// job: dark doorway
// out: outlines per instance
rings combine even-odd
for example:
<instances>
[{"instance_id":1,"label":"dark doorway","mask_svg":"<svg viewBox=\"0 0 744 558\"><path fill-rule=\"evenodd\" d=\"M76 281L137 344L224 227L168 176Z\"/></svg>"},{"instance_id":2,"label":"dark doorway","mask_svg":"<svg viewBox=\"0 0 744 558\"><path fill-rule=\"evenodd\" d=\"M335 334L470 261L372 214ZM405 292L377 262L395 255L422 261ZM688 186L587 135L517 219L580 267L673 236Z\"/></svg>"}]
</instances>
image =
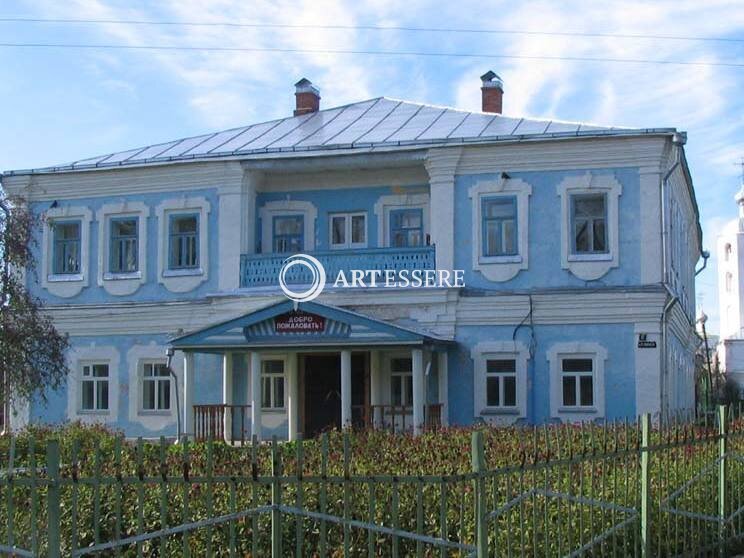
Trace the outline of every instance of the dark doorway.
<instances>
[{"instance_id":1,"label":"dark doorway","mask_svg":"<svg viewBox=\"0 0 744 558\"><path fill-rule=\"evenodd\" d=\"M325 430L333 428L340 428L341 422L340 355L306 355L304 366L304 406L305 410L304 433L305 437L313 437Z\"/></svg>"}]
</instances>

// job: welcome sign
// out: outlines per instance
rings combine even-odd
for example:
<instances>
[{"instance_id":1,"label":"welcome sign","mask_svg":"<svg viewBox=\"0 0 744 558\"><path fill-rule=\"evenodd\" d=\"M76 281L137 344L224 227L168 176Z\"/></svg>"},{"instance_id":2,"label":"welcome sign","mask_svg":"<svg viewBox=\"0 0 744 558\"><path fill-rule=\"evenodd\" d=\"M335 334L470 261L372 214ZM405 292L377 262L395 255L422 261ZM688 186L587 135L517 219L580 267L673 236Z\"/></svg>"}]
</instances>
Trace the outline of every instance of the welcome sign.
<instances>
[{"instance_id":1,"label":"welcome sign","mask_svg":"<svg viewBox=\"0 0 744 558\"><path fill-rule=\"evenodd\" d=\"M274 317L274 329L276 334L285 333L321 333L325 331L326 319L322 316L306 312L298 311L284 314Z\"/></svg>"}]
</instances>

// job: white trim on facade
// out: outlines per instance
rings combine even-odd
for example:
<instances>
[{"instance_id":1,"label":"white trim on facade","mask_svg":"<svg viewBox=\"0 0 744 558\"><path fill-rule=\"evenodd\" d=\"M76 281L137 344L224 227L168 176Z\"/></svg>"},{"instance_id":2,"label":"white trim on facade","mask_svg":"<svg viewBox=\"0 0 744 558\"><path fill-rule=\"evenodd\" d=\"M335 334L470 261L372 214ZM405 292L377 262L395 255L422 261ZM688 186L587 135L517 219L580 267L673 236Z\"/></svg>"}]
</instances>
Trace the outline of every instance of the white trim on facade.
<instances>
[{"instance_id":1,"label":"white trim on facade","mask_svg":"<svg viewBox=\"0 0 744 558\"><path fill-rule=\"evenodd\" d=\"M547 351L547 358L549 365L550 402L550 416L566 422L575 422L605 418L605 362L608 357L607 351L601 344L594 342L565 342L553 344ZM572 408L563 408L562 403L561 362L563 358L591 358L593 362L592 372L593 376L593 406L589 408L576 409Z\"/></svg>"},{"instance_id":2,"label":"white trim on facade","mask_svg":"<svg viewBox=\"0 0 744 558\"><path fill-rule=\"evenodd\" d=\"M578 278L589 281L598 279L604 275L611 269L619 266L619 197L622 193L622 185L612 176L587 172L582 175L567 177L557 186L557 194L560 198L561 208L561 265ZM571 196L579 194L596 194L602 193L606 194L607 205L606 209L607 219L606 227L607 241L609 250L607 254L572 254L571 207Z\"/></svg>"},{"instance_id":3,"label":"white trim on facade","mask_svg":"<svg viewBox=\"0 0 744 558\"><path fill-rule=\"evenodd\" d=\"M176 396L176 390L183 390L183 359L173 358L171 364L172 369L178 379L178 386L175 386L171 377L170 400L170 411L146 411L142 409L143 387L143 372L145 363L166 363L166 347L152 342L146 345L134 345L128 350L126 355L129 386L128 409L129 422L138 423L150 431L157 431L175 426L177 421ZM178 397L183 401L183 396L179 393Z\"/></svg>"},{"instance_id":4,"label":"white trim on facade","mask_svg":"<svg viewBox=\"0 0 744 558\"><path fill-rule=\"evenodd\" d=\"M150 213L150 208L142 202L126 201L121 203L103 205L96 213L96 219L99 223L98 270L97 284L102 287L110 294L117 296L130 295L137 291L140 285L145 283L147 279L147 226ZM113 273L109 271L110 253L110 242L111 236L110 219L120 217L136 217L138 221L138 271L133 273Z\"/></svg>"},{"instance_id":5,"label":"white trim on facade","mask_svg":"<svg viewBox=\"0 0 744 558\"><path fill-rule=\"evenodd\" d=\"M261 221L261 246L263 254L269 254L273 253L273 217L279 216L300 214L303 215L304 230L303 250L311 252L315 249L316 242L315 235L315 224L317 217L317 207L310 201L288 200L272 201L267 202L259 208L259 214Z\"/></svg>"},{"instance_id":6,"label":"white trim on facade","mask_svg":"<svg viewBox=\"0 0 744 558\"><path fill-rule=\"evenodd\" d=\"M488 423L501 425L513 423L527 417L527 368L530 357L528 349L523 343L514 341L488 341L479 343L471 348L471 358L474 364L474 413L476 417L481 417ZM512 409L491 407L487 407L486 392L486 373L487 359L513 359L516 363L516 407Z\"/></svg>"},{"instance_id":7,"label":"white trim on facade","mask_svg":"<svg viewBox=\"0 0 744 558\"><path fill-rule=\"evenodd\" d=\"M164 285L169 291L180 293L192 290L208 279L209 261L208 241L209 233L209 226L208 217L211 208L208 200L203 197L184 197L165 200L157 206L156 211L158 222L158 282ZM199 268L191 270L168 270L169 228L169 216L174 214L194 212L199 214Z\"/></svg>"},{"instance_id":8,"label":"white trim on facade","mask_svg":"<svg viewBox=\"0 0 744 558\"><path fill-rule=\"evenodd\" d=\"M83 288L89 286L90 258L90 226L92 219L92 211L84 206L71 206L50 208L45 213L47 220L42 227L41 286L52 294L64 298L74 297L81 292ZM56 220L69 220L80 220L80 273L68 275L54 275L53 270L53 244L52 223Z\"/></svg>"},{"instance_id":9,"label":"white trim on facade","mask_svg":"<svg viewBox=\"0 0 744 558\"><path fill-rule=\"evenodd\" d=\"M391 210L400 209L422 209L423 219L423 232L422 245L426 245L426 236L430 234L430 219L429 210L430 198L428 193L420 193L400 194L393 194L380 196L374 206L374 212L378 219L378 247L386 247L390 246L389 221L389 214Z\"/></svg>"},{"instance_id":10,"label":"white trim on facade","mask_svg":"<svg viewBox=\"0 0 744 558\"><path fill-rule=\"evenodd\" d=\"M86 424L105 423L116 423L119 418L119 373L120 355L118 349L113 346L98 346L92 343L90 345L73 347L68 354L68 363L70 370L67 383L67 416L69 420L74 421L78 420ZM82 404L81 397L82 366L90 363L108 363L108 411L81 411Z\"/></svg>"},{"instance_id":11,"label":"white trim on facade","mask_svg":"<svg viewBox=\"0 0 744 558\"><path fill-rule=\"evenodd\" d=\"M473 270L479 271L488 279L492 281L506 281L514 277L523 269L528 269L529 252L528 247L529 215L529 197L533 191L531 185L520 179L508 179L503 177L496 180L485 180L479 181L469 189L469 196L472 201L472 264ZM487 197L515 197L517 202L517 254L512 256L484 256L482 222L482 200Z\"/></svg>"}]
</instances>

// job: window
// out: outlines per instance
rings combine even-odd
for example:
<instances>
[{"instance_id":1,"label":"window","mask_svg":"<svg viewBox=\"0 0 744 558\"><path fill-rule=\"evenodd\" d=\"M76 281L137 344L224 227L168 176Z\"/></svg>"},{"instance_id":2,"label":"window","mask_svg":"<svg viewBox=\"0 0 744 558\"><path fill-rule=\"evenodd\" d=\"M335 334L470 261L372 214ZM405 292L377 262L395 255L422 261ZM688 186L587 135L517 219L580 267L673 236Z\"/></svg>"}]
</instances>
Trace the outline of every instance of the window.
<instances>
[{"instance_id":1,"label":"window","mask_svg":"<svg viewBox=\"0 0 744 558\"><path fill-rule=\"evenodd\" d=\"M398 406L402 406L413 407L413 402L412 362L412 358L392 358L390 362L391 376L391 404Z\"/></svg>"},{"instance_id":2,"label":"window","mask_svg":"<svg viewBox=\"0 0 744 558\"><path fill-rule=\"evenodd\" d=\"M367 245L366 234L366 213L362 212L358 213L330 214L330 247L336 249L340 248L359 247L364 247Z\"/></svg>"},{"instance_id":3,"label":"window","mask_svg":"<svg viewBox=\"0 0 744 558\"><path fill-rule=\"evenodd\" d=\"M294 215L292 216L275 216L273 219L273 249L274 253L295 253L303 251L304 241L304 215Z\"/></svg>"},{"instance_id":4,"label":"window","mask_svg":"<svg viewBox=\"0 0 744 558\"><path fill-rule=\"evenodd\" d=\"M484 198L482 202L482 217L483 221L482 228L483 239L482 243L484 256L508 256L517 254L517 200L515 196L506 197Z\"/></svg>"},{"instance_id":5,"label":"window","mask_svg":"<svg viewBox=\"0 0 744 558\"><path fill-rule=\"evenodd\" d=\"M169 216L169 270L199 268L199 218L198 214L174 214Z\"/></svg>"},{"instance_id":6,"label":"window","mask_svg":"<svg viewBox=\"0 0 744 558\"><path fill-rule=\"evenodd\" d=\"M399 209L390 211L390 243L392 247L415 247L423 245L423 210L419 208L415 209Z\"/></svg>"},{"instance_id":7,"label":"window","mask_svg":"<svg viewBox=\"0 0 744 558\"><path fill-rule=\"evenodd\" d=\"M52 224L53 232L53 272L56 275L71 274L79 274L81 271L81 221L57 221Z\"/></svg>"},{"instance_id":8,"label":"window","mask_svg":"<svg viewBox=\"0 0 744 558\"><path fill-rule=\"evenodd\" d=\"M486 359L486 406L494 408L515 408L517 405L517 390L516 359Z\"/></svg>"},{"instance_id":9,"label":"window","mask_svg":"<svg viewBox=\"0 0 744 558\"><path fill-rule=\"evenodd\" d=\"M561 374L562 406L567 408L578 407L592 407L594 404L594 393L593 360L590 358L582 358L566 357L561 360Z\"/></svg>"},{"instance_id":10,"label":"window","mask_svg":"<svg viewBox=\"0 0 744 558\"><path fill-rule=\"evenodd\" d=\"M84 411L108 411L109 407L109 365L104 363L87 364L82 367L81 395L81 409Z\"/></svg>"},{"instance_id":11,"label":"window","mask_svg":"<svg viewBox=\"0 0 744 558\"><path fill-rule=\"evenodd\" d=\"M265 409L284 409L284 360L266 360L262 362L262 407Z\"/></svg>"},{"instance_id":12,"label":"window","mask_svg":"<svg viewBox=\"0 0 744 558\"><path fill-rule=\"evenodd\" d=\"M573 236L572 250L574 254L603 254L608 252L607 237L607 207L605 194L583 194L571 196L571 217Z\"/></svg>"},{"instance_id":13,"label":"window","mask_svg":"<svg viewBox=\"0 0 744 558\"><path fill-rule=\"evenodd\" d=\"M138 217L125 217L123 218L110 218L110 238L109 261L109 268L112 273L130 273L138 271Z\"/></svg>"},{"instance_id":14,"label":"window","mask_svg":"<svg viewBox=\"0 0 744 558\"><path fill-rule=\"evenodd\" d=\"M165 363L150 363L144 363L143 369L142 386L142 409L145 411L169 411L171 408L171 378L170 373Z\"/></svg>"},{"instance_id":15,"label":"window","mask_svg":"<svg viewBox=\"0 0 744 558\"><path fill-rule=\"evenodd\" d=\"M731 256L732 251L732 247L730 243L725 244L724 253L724 259L725 261L729 261Z\"/></svg>"},{"instance_id":16,"label":"window","mask_svg":"<svg viewBox=\"0 0 744 558\"><path fill-rule=\"evenodd\" d=\"M732 288L732 283L733 277L731 273L727 272L725 276L725 288L726 292L731 292Z\"/></svg>"}]
</instances>

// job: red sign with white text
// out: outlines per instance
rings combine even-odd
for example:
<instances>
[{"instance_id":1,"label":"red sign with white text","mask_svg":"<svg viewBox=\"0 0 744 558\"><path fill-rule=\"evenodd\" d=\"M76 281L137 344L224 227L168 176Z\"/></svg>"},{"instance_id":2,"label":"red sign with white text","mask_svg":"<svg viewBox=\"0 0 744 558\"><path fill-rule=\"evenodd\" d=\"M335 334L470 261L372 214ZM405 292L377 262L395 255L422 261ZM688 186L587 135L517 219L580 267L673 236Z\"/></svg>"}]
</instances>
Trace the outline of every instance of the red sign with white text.
<instances>
[{"instance_id":1,"label":"red sign with white text","mask_svg":"<svg viewBox=\"0 0 744 558\"><path fill-rule=\"evenodd\" d=\"M275 333L322 333L325 329L325 318L314 314L299 311L301 312L291 312L274 317Z\"/></svg>"}]
</instances>

